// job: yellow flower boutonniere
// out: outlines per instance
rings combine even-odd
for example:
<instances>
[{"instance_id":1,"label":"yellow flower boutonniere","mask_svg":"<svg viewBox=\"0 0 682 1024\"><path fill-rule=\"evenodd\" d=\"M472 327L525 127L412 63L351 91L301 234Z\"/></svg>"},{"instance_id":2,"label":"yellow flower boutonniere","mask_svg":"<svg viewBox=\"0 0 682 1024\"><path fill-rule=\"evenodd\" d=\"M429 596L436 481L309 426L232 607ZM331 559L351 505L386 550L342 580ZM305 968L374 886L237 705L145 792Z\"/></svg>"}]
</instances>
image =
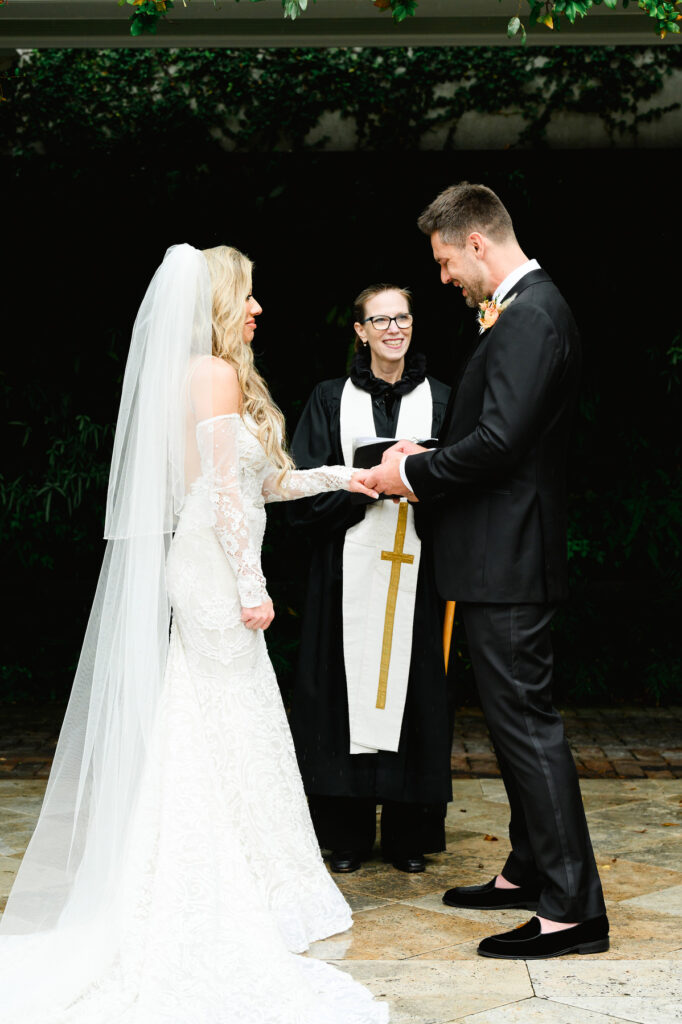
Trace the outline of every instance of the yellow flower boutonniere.
<instances>
[{"instance_id":1,"label":"yellow flower boutonniere","mask_svg":"<svg viewBox=\"0 0 682 1024\"><path fill-rule=\"evenodd\" d=\"M477 314L477 321L479 325L479 333L482 334L496 323L500 315L510 304L516 297L516 293L503 302L499 303L493 299L487 300L479 304L479 310Z\"/></svg>"}]
</instances>

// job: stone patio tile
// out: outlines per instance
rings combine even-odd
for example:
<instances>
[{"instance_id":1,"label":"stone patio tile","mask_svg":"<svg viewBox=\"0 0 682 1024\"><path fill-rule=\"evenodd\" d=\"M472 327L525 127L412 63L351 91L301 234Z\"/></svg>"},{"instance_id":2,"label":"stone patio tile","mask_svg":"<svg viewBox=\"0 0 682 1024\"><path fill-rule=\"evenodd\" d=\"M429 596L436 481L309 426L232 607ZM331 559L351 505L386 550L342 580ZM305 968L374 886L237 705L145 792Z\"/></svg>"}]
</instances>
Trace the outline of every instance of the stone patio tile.
<instances>
[{"instance_id":1,"label":"stone patio tile","mask_svg":"<svg viewBox=\"0 0 682 1024\"><path fill-rule=\"evenodd\" d=\"M16 858L0 856L0 896L6 897L8 895L19 867L20 861Z\"/></svg>"},{"instance_id":2,"label":"stone patio tile","mask_svg":"<svg viewBox=\"0 0 682 1024\"><path fill-rule=\"evenodd\" d=\"M609 807L588 813L588 823L597 822L601 824L614 824L626 830L631 830L646 828L650 830L663 829L671 826L663 824L674 822L682 829L682 806L660 799L654 800L639 800L633 805Z\"/></svg>"},{"instance_id":3,"label":"stone patio tile","mask_svg":"<svg viewBox=\"0 0 682 1024\"><path fill-rule=\"evenodd\" d=\"M442 863L448 867L438 873L446 889L458 885L478 884L486 882L501 870L510 850L510 844L505 830L502 834L485 833L498 836L495 841L488 841L482 832L467 839L448 843L447 853L440 855ZM470 882L462 880L466 877L474 880Z\"/></svg>"},{"instance_id":4,"label":"stone patio tile","mask_svg":"<svg viewBox=\"0 0 682 1024\"><path fill-rule=\"evenodd\" d=\"M641 863L619 857L615 861L611 858L605 859L599 856L599 848L597 848L596 859L606 899L620 901L639 896L647 896L665 888L669 891L671 886L682 886L682 872L670 870L653 865ZM657 909L651 905L649 909Z\"/></svg>"},{"instance_id":5,"label":"stone patio tile","mask_svg":"<svg viewBox=\"0 0 682 1024\"><path fill-rule=\"evenodd\" d=\"M642 1024L677 1024L682 1021L682 971L678 962L667 960L637 961L587 960L581 957L527 962L535 994L540 997Z\"/></svg>"},{"instance_id":6,"label":"stone patio tile","mask_svg":"<svg viewBox=\"0 0 682 1024\"><path fill-rule=\"evenodd\" d=\"M573 1007L550 1000L534 997L532 998L512 1003L479 1013L456 1019L456 1024L623 1024L625 1019Z\"/></svg>"},{"instance_id":7,"label":"stone patio tile","mask_svg":"<svg viewBox=\"0 0 682 1024\"><path fill-rule=\"evenodd\" d=\"M15 815L22 815L31 816L32 820L36 821L43 801L43 793L33 795L29 794L16 795L9 799L4 798L0 793L0 809L6 813ZM29 785L35 780L26 780Z\"/></svg>"},{"instance_id":8,"label":"stone patio tile","mask_svg":"<svg viewBox=\"0 0 682 1024\"><path fill-rule=\"evenodd\" d=\"M661 842L665 843L676 840L676 829L657 827L651 829L644 825L630 828L596 820L590 820L589 825L590 834L594 848L625 857L635 853L639 848L655 846Z\"/></svg>"},{"instance_id":9,"label":"stone patio tile","mask_svg":"<svg viewBox=\"0 0 682 1024\"><path fill-rule=\"evenodd\" d=\"M443 914L452 918L460 918L476 924L480 930L480 937L511 929L532 915L532 911L517 910L479 911L466 908L455 908L445 905L442 901L442 893L436 893L412 900L410 899L401 901L401 905L412 906Z\"/></svg>"},{"instance_id":10,"label":"stone patio tile","mask_svg":"<svg viewBox=\"0 0 682 1024\"><path fill-rule=\"evenodd\" d=\"M27 827L32 827L36 819L36 814L19 814L6 809L2 801L0 799L0 836L8 829L12 829L19 827L23 824Z\"/></svg>"},{"instance_id":11,"label":"stone patio tile","mask_svg":"<svg viewBox=\"0 0 682 1024\"><path fill-rule=\"evenodd\" d=\"M620 790L609 793L601 792L591 792L587 787L592 780L583 780L581 786L583 804L589 821L591 820L590 815L597 816L604 811L647 802L647 794L639 793L628 793Z\"/></svg>"},{"instance_id":12,"label":"stone patio tile","mask_svg":"<svg viewBox=\"0 0 682 1024\"><path fill-rule=\"evenodd\" d=\"M0 856L15 857L23 857L33 832L32 824L27 818L24 824L13 828L6 826L0 826Z\"/></svg>"},{"instance_id":13,"label":"stone patio tile","mask_svg":"<svg viewBox=\"0 0 682 1024\"><path fill-rule=\"evenodd\" d=\"M394 902L441 891L444 887L443 880L428 870L423 873L411 875L400 872L387 866L383 871L372 873L366 872L364 868L349 877L334 875L334 880L344 894L388 902Z\"/></svg>"},{"instance_id":14,"label":"stone patio tile","mask_svg":"<svg viewBox=\"0 0 682 1024\"><path fill-rule=\"evenodd\" d=\"M310 954L323 959L398 960L410 958L475 938L480 941L482 927L476 922L463 918L451 917L418 907L401 904L392 904L355 914L353 926L348 933L316 942L310 948Z\"/></svg>"},{"instance_id":15,"label":"stone patio tile","mask_svg":"<svg viewBox=\"0 0 682 1024\"><path fill-rule=\"evenodd\" d=\"M531 997L533 993L525 966L511 961L480 961L476 964L466 963L420 960L394 962L363 961L344 961L336 965L350 972L355 979L368 986L376 996L388 998L391 1009L391 1024L441 1024L512 1001Z\"/></svg>"},{"instance_id":16,"label":"stone patio tile","mask_svg":"<svg viewBox=\"0 0 682 1024\"><path fill-rule=\"evenodd\" d=\"M465 961L474 962L478 962L482 959L477 952L477 948L481 938L483 938L485 933L481 932L479 936L466 942L451 946L444 947L412 958L409 962L425 960L440 961L455 961L460 962Z\"/></svg>"},{"instance_id":17,"label":"stone patio tile","mask_svg":"<svg viewBox=\"0 0 682 1024\"><path fill-rule=\"evenodd\" d=\"M4 804L5 799L10 799L16 796L24 796L43 795L46 787L46 783L40 780L10 779L5 778L0 780L0 805Z\"/></svg>"},{"instance_id":18,"label":"stone patio tile","mask_svg":"<svg viewBox=\"0 0 682 1024\"><path fill-rule=\"evenodd\" d=\"M452 784L454 803L460 799L465 798L479 798L483 796L482 780L476 779L453 779Z\"/></svg>"},{"instance_id":19,"label":"stone patio tile","mask_svg":"<svg viewBox=\"0 0 682 1024\"><path fill-rule=\"evenodd\" d=\"M446 824L454 824L460 829L469 832L488 834L493 833L499 836L507 836L509 820L509 808L507 804L490 801L483 801L479 804L460 805L465 808L465 813L458 807L453 810L452 816L447 819Z\"/></svg>"},{"instance_id":20,"label":"stone patio tile","mask_svg":"<svg viewBox=\"0 0 682 1024\"><path fill-rule=\"evenodd\" d=\"M673 870L681 863L680 848L680 839L674 834L668 838L659 840L644 848L640 848L639 843L631 842L629 850L617 854L632 862L656 865L665 869ZM600 863L606 862L615 855L617 851L608 851L602 849L600 853ZM641 838L645 842L651 842L644 833Z\"/></svg>"},{"instance_id":21,"label":"stone patio tile","mask_svg":"<svg viewBox=\"0 0 682 1024\"><path fill-rule=\"evenodd\" d=\"M661 786L656 781L632 779L616 779L612 780L596 779L580 779L580 785L582 793L595 793L604 795L611 798L614 792L630 795L640 795L649 799L659 799ZM682 780L676 780L672 783L665 783L665 786L676 787Z\"/></svg>"},{"instance_id":22,"label":"stone patio tile","mask_svg":"<svg viewBox=\"0 0 682 1024\"><path fill-rule=\"evenodd\" d=\"M344 895L354 914L362 911L375 909L379 907L388 905L394 901L359 893L344 891Z\"/></svg>"},{"instance_id":23,"label":"stone patio tile","mask_svg":"<svg viewBox=\"0 0 682 1024\"><path fill-rule=\"evenodd\" d=\"M647 911L652 911L657 913L673 915L677 917L682 917L682 883L669 888L658 887L656 891L633 897L624 901L628 907L635 907ZM679 927L682 933L682 921Z\"/></svg>"}]
</instances>

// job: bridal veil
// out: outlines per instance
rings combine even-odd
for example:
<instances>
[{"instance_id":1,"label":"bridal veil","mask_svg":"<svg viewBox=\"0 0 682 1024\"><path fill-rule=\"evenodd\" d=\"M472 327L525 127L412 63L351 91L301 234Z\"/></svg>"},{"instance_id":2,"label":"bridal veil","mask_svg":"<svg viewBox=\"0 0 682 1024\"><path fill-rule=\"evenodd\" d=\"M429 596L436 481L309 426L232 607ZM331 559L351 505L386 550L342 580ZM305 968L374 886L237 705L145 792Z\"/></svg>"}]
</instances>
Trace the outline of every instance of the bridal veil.
<instances>
[{"instance_id":1,"label":"bridal veil","mask_svg":"<svg viewBox=\"0 0 682 1024\"><path fill-rule=\"evenodd\" d=\"M123 385L108 489L105 530L106 550L73 687L38 823L20 868L0 926L0 936L25 936L21 941L9 943L10 956L0 963L4 1020L16 1019L6 1000L5 970L11 967L14 983L10 987L25 1018L27 1002L34 1000L38 1020L41 1002L76 989L107 956L107 918L160 692L168 648L170 617L165 575L166 554L186 492L185 462L192 455L187 449L186 408L189 371L199 357L211 355L211 288L206 260L200 251L185 244L170 248L150 284L135 321ZM51 964L50 979L36 978L31 959L37 943L43 946ZM25 944L25 957L10 955Z\"/></svg>"}]
</instances>

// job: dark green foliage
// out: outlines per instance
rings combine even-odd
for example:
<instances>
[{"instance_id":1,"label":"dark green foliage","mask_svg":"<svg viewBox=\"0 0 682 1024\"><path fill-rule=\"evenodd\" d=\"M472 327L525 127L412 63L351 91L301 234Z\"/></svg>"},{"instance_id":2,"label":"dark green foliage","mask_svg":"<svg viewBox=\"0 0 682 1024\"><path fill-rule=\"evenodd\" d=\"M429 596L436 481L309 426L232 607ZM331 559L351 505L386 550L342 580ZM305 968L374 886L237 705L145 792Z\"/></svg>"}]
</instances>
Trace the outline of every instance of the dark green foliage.
<instances>
[{"instance_id":1,"label":"dark green foliage","mask_svg":"<svg viewBox=\"0 0 682 1024\"><path fill-rule=\"evenodd\" d=\"M541 25L552 30L560 30L564 20L573 25L578 18L585 18L594 7L602 6L615 11L618 7L618 0L526 0L530 8L528 21L530 27ZM665 38L668 32L677 34L680 30L678 22L681 18L680 7L681 0L637 0L637 5L645 16L654 20L653 29L661 38ZM525 42L526 32L519 16L510 19L508 26L508 35L512 37L521 32L521 39ZM622 0L622 8L628 9L630 0Z\"/></svg>"},{"instance_id":2,"label":"dark green foliage","mask_svg":"<svg viewBox=\"0 0 682 1024\"><path fill-rule=\"evenodd\" d=\"M541 144L553 108L594 112L616 136L638 124L637 101L647 99L655 112L658 90L681 57L672 46L664 50L524 50L58 51L35 54L5 86L9 102L0 105L5 238L2 376L4 458L0 486L0 611L7 635L0 675L4 700L63 695L69 688L103 551L102 520L113 424L132 321L145 288L167 245L184 239L202 247L229 241L257 260L255 290L265 309L258 337L258 361L292 427L315 382L346 372L351 298L372 280L390 279L413 286L416 298L415 343L426 352L433 375L450 380L473 332L472 315L438 280L426 243L415 228L416 215L443 186L462 179L485 181L498 191L512 212L523 248L545 265L569 299L582 328L585 352L583 395L570 459L572 599L555 620L560 699L673 701L682 698L678 636L680 581L680 403L681 319L662 268L650 269L651 255L678 248L682 225L677 202L661 208L660 187L678 177L678 153L661 151L552 152ZM279 677L290 687L305 587L306 538L287 529L281 508L272 508L264 563L278 612L268 639ZM495 112L515 109L525 114L525 148L471 154L456 149L456 125L466 111ZM321 153L308 135L327 110L356 120L358 153ZM440 126L445 152L419 152L420 143Z\"/></svg>"},{"instance_id":3,"label":"dark green foliage","mask_svg":"<svg viewBox=\"0 0 682 1024\"><path fill-rule=\"evenodd\" d=\"M457 128L464 116L474 114L520 114L525 125L518 141L513 127L501 145L541 145L551 116L564 112L599 116L612 138L635 137L639 124L657 119L671 107L655 101L669 75L682 66L682 48L561 48L507 49L479 48L224 50L76 50L42 51L16 70L8 84L7 103L0 108L2 136L14 155L26 158L46 150L48 158L58 160L74 145L90 152L107 153L122 145L147 149L150 133L163 141L182 132L228 150L255 152L290 151L321 147L326 138L316 130L321 116L332 111L354 124L358 151L430 147L455 149Z\"/></svg>"}]
</instances>

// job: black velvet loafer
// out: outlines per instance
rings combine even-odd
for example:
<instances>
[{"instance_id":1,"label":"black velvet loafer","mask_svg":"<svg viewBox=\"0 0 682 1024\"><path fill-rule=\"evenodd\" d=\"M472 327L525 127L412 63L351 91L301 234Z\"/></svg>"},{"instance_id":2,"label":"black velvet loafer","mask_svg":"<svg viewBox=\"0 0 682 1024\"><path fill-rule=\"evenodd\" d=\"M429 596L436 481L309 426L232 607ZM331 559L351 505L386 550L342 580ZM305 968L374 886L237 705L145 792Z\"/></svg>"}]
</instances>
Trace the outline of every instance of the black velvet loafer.
<instances>
[{"instance_id":1,"label":"black velvet loafer","mask_svg":"<svg viewBox=\"0 0 682 1024\"><path fill-rule=\"evenodd\" d=\"M424 856L420 854L416 854L395 859L390 861L395 869L408 873L419 873L425 870L426 864Z\"/></svg>"},{"instance_id":2,"label":"black velvet loafer","mask_svg":"<svg viewBox=\"0 0 682 1024\"><path fill-rule=\"evenodd\" d=\"M333 872L338 873L350 873L359 869L362 864L362 857L360 851L332 851L330 859L330 867Z\"/></svg>"},{"instance_id":3,"label":"black velvet loafer","mask_svg":"<svg viewBox=\"0 0 682 1024\"><path fill-rule=\"evenodd\" d=\"M449 906L468 909L487 910L516 909L537 910L539 894L537 890L526 887L507 889L495 887L495 878L487 883L482 885L456 887L447 891L442 897L443 903Z\"/></svg>"},{"instance_id":4,"label":"black velvet loafer","mask_svg":"<svg viewBox=\"0 0 682 1024\"><path fill-rule=\"evenodd\" d=\"M551 958L569 954L588 954L604 952L609 949L609 923L605 914L567 929L543 934L539 919L535 916L519 928L484 939L478 946L478 953L483 956L498 958L531 960Z\"/></svg>"}]
</instances>

